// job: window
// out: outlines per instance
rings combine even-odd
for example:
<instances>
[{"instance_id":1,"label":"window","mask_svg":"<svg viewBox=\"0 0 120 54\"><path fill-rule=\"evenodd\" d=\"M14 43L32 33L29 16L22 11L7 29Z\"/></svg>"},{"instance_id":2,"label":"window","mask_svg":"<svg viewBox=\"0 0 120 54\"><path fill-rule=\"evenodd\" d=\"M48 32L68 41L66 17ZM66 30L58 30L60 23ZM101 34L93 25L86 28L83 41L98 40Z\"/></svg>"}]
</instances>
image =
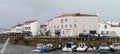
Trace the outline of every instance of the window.
<instances>
[{"instance_id":1,"label":"window","mask_svg":"<svg viewBox=\"0 0 120 54\"><path fill-rule=\"evenodd\" d=\"M69 20L65 19L66 22Z\"/></svg>"},{"instance_id":2,"label":"window","mask_svg":"<svg viewBox=\"0 0 120 54\"><path fill-rule=\"evenodd\" d=\"M61 25L61 28L63 28L63 25Z\"/></svg>"},{"instance_id":3,"label":"window","mask_svg":"<svg viewBox=\"0 0 120 54\"><path fill-rule=\"evenodd\" d=\"M32 28L28 27L25 27L25 30L30 30Z\"/></svg>"},{"instance_id":4,"label":"window","mask_svg":"<svg viewBox=\"0 0 120 54\"><path fill-rule=\"evenodd\" d=\"M106 34L109 34L109 31L106 31Z\"/></svg>"},{"instance_id":5,"label":"window","mask_svg":"<svg viewBox=\"0 0 120 54\"><path fill-rule=\"evenodd\" d=\"M70 29L72 27L71 23L70 25Z\"/></svg>"},{"instance_id":6,"label":"window","mask_svg":"<svg viewBox=\"0 0 120 54\"><path fill-rule=\"evenodd\" d=\"M63 23L63 19L61 19L61 23Z\"/></svg>"},{"instance_id":7,"label":"window","mask_svg":"<svg viewBox=\"0 0 120 54\"><path fill-rule=\"evenodd\" d=\"M104 34L104 31L101 31L101 34Z\"/></svg>"},{"instance_id":8,"label":"window","mask_svg":"<svg viewBox=\"0 0 120 54\"><path fill-rule=\"evenodd\" d=\"M56 28L56 26L53 27Z\"/></svg>"},{"instance_id":9,"label":"window","mask_svg":"<svg viewBox=\"0 0 120 54\"><path fill-rule=\"evenodd\" d=\"M64 30L63 33L64 35Z\"/></svg>"},{"instance_id":10,"label":"window","mask_svg":"<svg viewBox=\"0 0 120 54\"><path fill-rule=\"evenodd\" d=\"M83 33L87 31L85 30L83 30Z\"/></svg>"},{"instance_id":11,"label":"window","mask_svg":"<svg viewBox=\"0 0 120 54\"><path fill-rule=\"evenodd\" d=\"M107 25L105 25L104 28L107 28Z\"/></svg>"},{"instance_id":12,"label":"window","mask_svg":"<svg viewBox=\"0 0 120 54\"><path fill-rule=\"evenodd\" d=\"M65 27L67 28L67 24Z\"/></svg>"},{"instance_id":13,"label":"window","mask_svg":"<svg viewBox=\"0 0 120 54\"><path fill-rule=\"evenodd\" d=\"M74 27L76 27L76 24L74 24Z\"/></svg>"},{"instance_id":14,"label":"window","mask_svg":"<svg viewBox=\"0 0 120 54\"><path fill-rule=\"evenodd\" d=\"M100 25L99 26L100 28Z\"/></svg>"},{"instance_id":15,"label":"window","mask_svg":"<svg viewBox=\"0 0 120 54\"><path fill-rule=\"evenodd\" d=\"M59 28L59 25L56 27Z\"/></svg>"}]
</instances>

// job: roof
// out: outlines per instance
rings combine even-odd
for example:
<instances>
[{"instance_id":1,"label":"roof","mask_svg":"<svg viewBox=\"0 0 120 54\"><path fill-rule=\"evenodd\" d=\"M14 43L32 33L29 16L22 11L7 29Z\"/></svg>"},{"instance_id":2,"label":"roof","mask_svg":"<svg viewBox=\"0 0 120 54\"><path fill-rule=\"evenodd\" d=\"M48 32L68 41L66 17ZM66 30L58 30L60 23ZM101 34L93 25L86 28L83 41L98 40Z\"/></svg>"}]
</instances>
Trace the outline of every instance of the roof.
<instances>
[{"instance_id":1,"label":"roof","mask_svg":"<svg viewBox=\"0 0 120 54\"><path fill-rule=\"evenodd\" d=\"M112 27L120 27L120 23L119 25L113 25L108 23L102 22L99 23L110 25Z\"/></svg>"},{"instance_id":2,"label":"roof","mask_svg":"<svg viewBox=\"0 0 120 54\"><path fill-rule=\"evenodd\" d=\"M54 19L49 19L48 22L52 20Z\"/></svg>"},{"instance_id":3,"label":"roof","mask_svg":"<svg viewBox=\"0 0 120 54\"><path fill-rule=\"evenodd\" d=\"M0 31L3 31L4 29L5 28L0 28Z\"/></svg>"},{"instance_id":4,"label":"roof","mask_svg":"<svg viewBox=\"0 0 120 54\"><path fill-rule=\"evenodd\" d=\"M56 18L64 17L69 16L96 16L98 15L88 14L84 14L78 13L75 13L71 14L63 14L59 16L55 17Z\"/></svg>"},{"instance_id":5,"label":"roof","mask_svg":"<svg viewBox=\"0 0 120 54\"><path fill-rule=\"evenodd\" d=\"M40 25L41 28L48 26L46 25Z\"/></svg>"},{"instance_id":6,"label":"roof","mask_svg":"<svg viewBox=\"0 0 120 54\"><path fill-rule=\"evenodd\" d=\"M56 18L64 17L69 16L96 16L97 18L97 15L90 14L86 14L76 13L72 13L70 14L63 14L59 16L55 17ZM49 18L48 22L54 19L54 18L50 19Z\"/></svg>"},{"instance_id":7,"label":"roof","mask_svg":"<svg viewBox=\"0 0 120 54\"><path fill-rule=\"evenodd\" d=\"M24 25L19 23L16 25L10 27L13 28L18 27Z\"/></svg>"},{"instance_id":8,"label":"roof","mask_svg":"<svg viewBox=\"0 0 120 54\"><path fill-rule=\"evenodd\" d=\"M38 20L33 20L24 22L25 23L31 23L36 21Z\"/></svg>"}]
</instances>

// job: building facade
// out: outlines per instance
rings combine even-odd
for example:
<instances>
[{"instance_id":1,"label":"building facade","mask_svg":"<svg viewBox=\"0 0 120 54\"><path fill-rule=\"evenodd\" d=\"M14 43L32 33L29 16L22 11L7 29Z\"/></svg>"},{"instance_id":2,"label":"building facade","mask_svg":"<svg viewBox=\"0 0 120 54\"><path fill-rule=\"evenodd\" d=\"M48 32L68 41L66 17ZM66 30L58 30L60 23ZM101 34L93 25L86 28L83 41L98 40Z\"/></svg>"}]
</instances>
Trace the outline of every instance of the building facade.
<instances>
[{"instance_id":1,"label":"building facade","mask_svg":"<svg viewBox=\"0 0 120 54\"><path fill-rule=\"evenodd\" d=\"M0 35L3 31L4 33L4 28L0 28Z\"/></svg>"},{"instance_id":2,"label":"building facade","mask_svg":"<svg viewBox=\"0 0 120 54\"><path fill-rule=\"evenodd\" d=\"M103 35L104 36L114 36L112 37L116 36L119 36L120 38L120 31L119 33L120 29L120 23L115 22L111 21L102 21L104 22L100 22L99 25L99 33Z\"/></svg>"},{"instance_id":3,"label":"building facade","mask_svg":"<svg viewBox=\"0 0 120 54\"><path fill-rule=\"evenodd\" d=\"M34 36L40 34L40 25L38 21L36 20L30 20L32 21L27 21L21 24L19 22L17 25L13 26L9 29L5 29L2 33L3 35L12 34L19 35L17 34L22 35L29 33L28 35Z\"/></svg>"},{"instance_id":4,"label":"building facade","mask_svg":"<svg viewBox=\"0 0 120 54\"><path fill-rule=\"evenodd\" d=\"M53 36L57 36L55 35L62 36L77 36L81 33L98 33L99 28L98 27L99 23L98 20L98 16L97 15L87 14L73 13L75 14L65 14L61 15L49 20L47 23L47 31L50 31L50 34Z\"/></svg>"},{"instance_id":5,"label":"building facade","mask_svg":"<svg viewBox=\"0 0 120 54\"><path fill-rule=\"evenodd\" d=\"M40 34L44 36L46 35L47 29L47 25L40 25Z\"/></svg>"}]
</instances>

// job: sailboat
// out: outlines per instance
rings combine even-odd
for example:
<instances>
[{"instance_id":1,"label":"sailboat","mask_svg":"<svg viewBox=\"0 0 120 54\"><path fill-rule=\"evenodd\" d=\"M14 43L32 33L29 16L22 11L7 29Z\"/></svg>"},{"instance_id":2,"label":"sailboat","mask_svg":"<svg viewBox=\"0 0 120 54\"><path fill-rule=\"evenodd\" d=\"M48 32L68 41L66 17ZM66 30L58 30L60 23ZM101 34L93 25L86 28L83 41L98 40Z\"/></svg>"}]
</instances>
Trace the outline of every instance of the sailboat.
<instances>
[{"instance_id":1,"label":"sailboat","mask_svg":"<svg viewBox=\"0 0 120 54\"><path fill-rule=\"evenodd\" d=\"M9 37L6 41L6 42L3 47L1 51L0 50L0 54L4 54L6 52L4 52L9 42L10 38Z\"/></svg>"}]
</instances>

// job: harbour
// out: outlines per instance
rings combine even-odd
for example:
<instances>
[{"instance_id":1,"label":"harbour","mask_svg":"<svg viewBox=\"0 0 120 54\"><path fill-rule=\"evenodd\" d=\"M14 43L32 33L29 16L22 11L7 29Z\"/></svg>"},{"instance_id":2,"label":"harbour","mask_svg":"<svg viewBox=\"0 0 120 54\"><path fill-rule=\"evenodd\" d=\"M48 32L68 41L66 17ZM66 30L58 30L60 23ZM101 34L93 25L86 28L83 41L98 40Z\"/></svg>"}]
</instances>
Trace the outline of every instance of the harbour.
<instances>
[{"instance_id":1,"label":"harbour","mask_svg":"<svg viewBox=\"0 0 120 54\"><path fill-rule=\"evenodd\" d=\"M32 51L32 49L36 47L37 44L52 44L52 49L48 50L50 51L44 52L38 52L41 53L47 53L45 54L49 53L53 53L52 54L56 52L56 51L60 53L60 54L63 53L61 54L66 54L70 53L68 54L72 53L77 54L79 53L84 54L91 54L89 53L95 54L93 53L97 54L101 54L102 53L98 52L98 50L101 44L103 43L107 43L109 46L114 43L117 42L119 43L119 38L117 37L112 38L114 37L98 37L100 38L94 37L94 39L90 39L92 38L90 36L88 40L88 37L83 37L85 38L79 37L70 37L64 38L66 37L62 38L64 37L59 38L61 37L55 37L57 38L53 37L55 38L51 37L47 38L49 37L44 37L30 38L26 37L28 38L24 37L15 37L13 40L13 37L12 37L9 42L8 46L6 48L5 53L8 53L17 54L13 52L16 51L15 52L19 53L14 49L15 46L16 50L17 50L19 51L21 52L18 52L21 54L29 54L27 53L28 51L32 54L38 54ZM77 47L81 45L79 44L84 44L80 46L84 46L84 45L88 46L92 44L95 48L96 47L95 51L79 51L76 49L78 48L74 48L75 51L71 51L71 50L67 52L65 52L64 53L63 47L67 46L66 45L66 43L71 43L69 44L73 43L71 42L75 43L75 46ZM8 39L6 38L1 38L0 41L2 43L6 43L4 42ZM106 51L110 54L114 53L111 51L110 51ZM71 46L68 44L68 46L66 47L71 47L73 46L71 45ZM20 51L20 50L20 48L25 49L23 50ZM120 53L118 52L116 52L116 54ZM3 48L3 46L0 47ZM66 51L66 49L64 50ZM103 50L102 52L104 52ZM86 48L87 50L87 47Z\"/></svg>"},{"instance_id":2,"label":"harbour","mask_svg":"<svg viewBox=\"0 0 120 54\"><path fill-rule=\"evenodd\" d=\"M115 42L119 42L120 37L119 39L119 37L56 37L45 36L41 37L33 37L35 38L27 37L10 37L10 39L9 43L13 44L22 45L35 46L37 46L35 45L39 43L40 44L47 44L52 43L55 48L58 47L60 46L58 45L64 46L66 42L75 42L77 46L80 42L82 42L86 43L87 46L91 44L92 44L97 47L102 43L106 43L111 44ZM1 37L0 40L1 43L5 43L5 42L7 39L8 38Z\"/></svg>"},{"instance_id":3,"label":"harbour","mask_svg":"<svg viewBox=\"0 0 120 54\"><path fill-rule=\"evenodd\" d=\"M30 50L34 47L29 46L17 45L12 44L8 45L5 51L7 52L5 53L16 54L57 54L55 53L60 54L119 54L116 52L105 53L95 52L64 52L60 49L52 51L41 53L34 53ZM0 47L4 46L3 45L3 43L0 43ZM23 49L24 49L24 50L23 51Z\"/></svg>"}]
</instances>

